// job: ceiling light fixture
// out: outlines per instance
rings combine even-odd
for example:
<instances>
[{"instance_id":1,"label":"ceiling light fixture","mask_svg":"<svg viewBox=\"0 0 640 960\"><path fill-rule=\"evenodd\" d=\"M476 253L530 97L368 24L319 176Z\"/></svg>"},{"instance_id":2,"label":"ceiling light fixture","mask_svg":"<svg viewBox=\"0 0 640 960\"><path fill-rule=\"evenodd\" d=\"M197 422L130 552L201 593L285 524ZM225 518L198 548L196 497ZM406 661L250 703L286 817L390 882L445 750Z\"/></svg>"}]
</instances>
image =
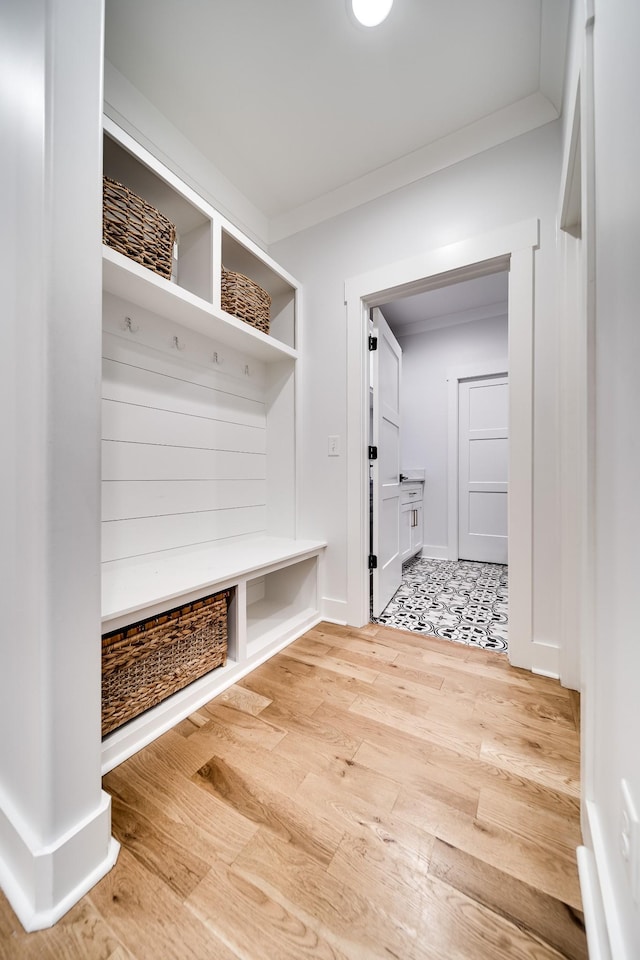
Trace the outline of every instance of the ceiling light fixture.
<instances>
[{"instance_id":1,"label":"ceiling light fixture","mask_svg":"<svg viewBox=\"0 0 640 960\"><path fill-rule=\"evenodd\" d=\"M351 0L353 13L357 20L364 26L371 27L379 25L388 15L392 6L393 0Z\"/></svg>"}]
</instances>

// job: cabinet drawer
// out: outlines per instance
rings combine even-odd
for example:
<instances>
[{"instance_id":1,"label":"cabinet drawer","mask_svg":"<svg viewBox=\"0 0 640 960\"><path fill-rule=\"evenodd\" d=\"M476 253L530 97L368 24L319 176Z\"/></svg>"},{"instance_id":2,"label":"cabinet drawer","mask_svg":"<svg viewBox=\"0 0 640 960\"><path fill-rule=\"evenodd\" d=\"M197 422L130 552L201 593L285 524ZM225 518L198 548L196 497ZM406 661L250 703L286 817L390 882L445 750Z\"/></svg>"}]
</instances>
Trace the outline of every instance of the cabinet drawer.
<instances>
[{"instance_id":1,"label":"cabinet drawer","mask_svg":"<svg viewBox=\"0 0 640 960\"><path fill-rule=\"evenodd\" d=\"M422 499L423 495L423 484L421 483L409 484L405 483L401 485L400 497L401 503L408 503Z\"/></svg>"}]
</instances>

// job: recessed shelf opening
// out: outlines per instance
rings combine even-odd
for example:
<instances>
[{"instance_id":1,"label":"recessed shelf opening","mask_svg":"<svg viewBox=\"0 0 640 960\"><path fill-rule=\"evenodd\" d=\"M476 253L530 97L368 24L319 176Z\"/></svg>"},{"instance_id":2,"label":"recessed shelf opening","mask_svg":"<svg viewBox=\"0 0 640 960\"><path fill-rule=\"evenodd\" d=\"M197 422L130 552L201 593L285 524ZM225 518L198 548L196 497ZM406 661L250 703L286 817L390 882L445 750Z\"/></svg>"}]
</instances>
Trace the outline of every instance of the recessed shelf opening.
<instances>
[{"instance_id":1,"label":"recessed shelf opening","mask_svg":"<svg viewBox=\"0 0 640 960\"><path fill-rule=\"evenodd\" d=\"M222 233L222 263L226 269L243 274L249 277L267 291L272 298L270 315L271 321L270 336L295 349L295 289L285 278L267 263L261 260L249 249L223 228Z\"/></svg>"},{"instance_id":2,"label":"recessed shelf opening","mask_svg":"<svg viewBox=\"0 0 640 960\"><path fill-rule=\"evenodd\" d=\"M177 235L177 261L175 273L177 285L211 303L213 295L213 272L212 223L208 216L173 187L108 135L104 135L103 162L105 175L115 179L144 199L175 224Z\"/></svg>"},{"instance_id":3,"label":"recessed shelf opening","mask_svg":"<svg viewBox=\"0 0 640 960\"><path fill-rule=\"evenodd\" d=\"M247 649L249 655L257 652L277 637L312 615L317 608L317 559L314 557L288 566L247 582Z\"/></svg>"}]
</instances>

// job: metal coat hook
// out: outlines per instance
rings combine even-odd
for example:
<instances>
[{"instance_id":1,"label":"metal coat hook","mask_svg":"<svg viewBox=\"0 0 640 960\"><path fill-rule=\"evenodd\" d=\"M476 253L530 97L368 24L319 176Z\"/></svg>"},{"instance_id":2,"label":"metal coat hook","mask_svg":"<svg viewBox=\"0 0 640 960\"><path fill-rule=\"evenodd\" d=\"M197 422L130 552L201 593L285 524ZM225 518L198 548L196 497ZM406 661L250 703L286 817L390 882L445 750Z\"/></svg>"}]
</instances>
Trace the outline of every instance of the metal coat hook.
<instances>
[{"instance_id":1,"label":"metal coat hook","mask_svg":"<svg viewBox=\"0 0 640 960\"><path fill-rule=\"evenodd\" d=\"M244 366L244 371L243 371L245 376L250 376L250 371L249 366L250 365L246 364Z\"/></svg>"},{"instance_id":2,"label":"metal coat hook","mask_svg":"<svg viewBox=\"0 0 640 960\"><path fill-rule=\"evenodd\" d=\"M172 339L172 346L177 350L181 351L185 349L185 345L183 341L179 340L178 336L174 335Z\"/></svg>"},{"instance_id":3,"label":"metal coat hook","mask_svg":"<svg viewBox=\"0 0 640 960\"><path fill-rule=\"evenodd\" d=\"M123 329L127 330L131 333L135 333L138 332L139 328L138 324L133 321L131 317L126 316L123 321L121 325Z\"/></svg>"},{"instance_id":4,"label":"metal coat hook","mask_svg":"<svg viewBox=\"0 0 640 960\"><path fill-rule=\"evenodd\" d=\"M223 358L219 355L217 351L214 351L212 355L212 362L217 365L222 365L224 362Z\"/></svg>"}]
</instances>

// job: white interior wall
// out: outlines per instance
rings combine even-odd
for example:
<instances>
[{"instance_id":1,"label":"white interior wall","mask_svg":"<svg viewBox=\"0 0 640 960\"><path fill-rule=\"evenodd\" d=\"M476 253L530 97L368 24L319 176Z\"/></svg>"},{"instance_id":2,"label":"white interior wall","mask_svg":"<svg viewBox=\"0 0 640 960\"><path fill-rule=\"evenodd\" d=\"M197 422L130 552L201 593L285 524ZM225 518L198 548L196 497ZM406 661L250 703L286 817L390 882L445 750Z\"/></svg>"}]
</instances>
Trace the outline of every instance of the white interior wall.
<instances>
[{"instance_id":1,"label":"white interior wall","mask_svg":"<svg viewBox=\"0 0 640 960\"><path fill-rule=\"evenodd\" d=\"M462 324L399 338L403 353L403 369L401 403L402 423L402 442L401 463L403 469L425 468L423 551L424 556L446 557L448 546L447 512L448 508L448 370L478 362L506 359L508 347L508 321L506 315Z\"/></svg>"},{"instance_id":2,"label":"white interior wall","mask_svg":"<svg viewBox=\"0 0 640 960\"><path fill-rule=\"evenodd\" d=\"M636 808L640 811L640 754L638 750L640 653L636 605L640 512L637 501L640 449L637 439L637 412L640 407L640 380L636 366L640 351L640 327L638 323L640 238L637 226L640 215L640 188L637 171L640 160L640 127L637 121L637 91L640 81L637 39L640 34L640 6L633 0L597 0L593 3L578 3L572 38L574 76L582 61L581 86L589 74L587 15L595 8L593 27L593 76L595 203L595 227L585 241L595 244L595 271L588 292L595 309L595 359L592 388L595 433L593 446L595 543L590 549L593 562L594 632L586 655L582 723L587 732L583 757L586 841L593 850L598 882L604 904L611 955L615 960L629 960L640 956L640 875L635 902L627 869L621 853L621 780L627 780ZM640 837L636 837L635 858L640 860Z\"/></svg>"},{"instance_id":3,"label":"white interior wall","mask_svg":"<svg viewBox=\"0 0 640 960\"><path fill-rule=\"evenodd\" d=\"M303 536L324 536L329 540L326 561L324 614L346 620L347 545L346 540L346 457L327 458L327 435L340 435L344 441L346 429L346 335L344 297L345 279L404 258L532 217L541 218L541 247L536 253L535 375L534 562L534 638L542 643L557 644L559 599L557 577L557 366L555 218L560 162L560 125L556 122L456 165L408 187L273 245L269 252L302 280L305 291L304 336L305 348L301 379L303 431L301 509Z\"/></svg>"}]
</instances>

